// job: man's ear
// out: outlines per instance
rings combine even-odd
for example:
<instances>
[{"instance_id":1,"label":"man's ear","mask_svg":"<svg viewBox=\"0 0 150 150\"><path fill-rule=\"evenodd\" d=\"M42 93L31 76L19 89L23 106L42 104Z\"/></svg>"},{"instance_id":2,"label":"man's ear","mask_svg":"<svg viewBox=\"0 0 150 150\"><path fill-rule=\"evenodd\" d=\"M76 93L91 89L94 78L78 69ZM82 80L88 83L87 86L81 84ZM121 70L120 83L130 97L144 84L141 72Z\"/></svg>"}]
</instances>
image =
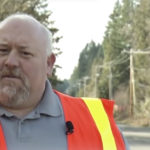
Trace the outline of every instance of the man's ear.
<instances>
[{"instance_id":1,"label":"man's ear","mask_svg":"<svg viewBox=\"0 0 150 150\"><path fill-rule=\"evenodd\" d=\"M56 58L54 54L52 53L49 57L48 55L47 62L47 75L50 76L52 75L53 68Z\"/></svg>"}]
</instances>

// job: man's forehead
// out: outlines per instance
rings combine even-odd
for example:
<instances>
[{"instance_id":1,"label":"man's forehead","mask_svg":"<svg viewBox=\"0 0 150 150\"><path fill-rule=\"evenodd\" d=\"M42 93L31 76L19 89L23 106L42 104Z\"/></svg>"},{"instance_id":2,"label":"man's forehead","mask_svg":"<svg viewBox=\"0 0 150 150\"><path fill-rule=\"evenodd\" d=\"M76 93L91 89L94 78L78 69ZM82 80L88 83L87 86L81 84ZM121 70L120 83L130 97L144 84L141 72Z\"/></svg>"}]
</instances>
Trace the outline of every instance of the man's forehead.
<instances>
[{"instance_id":1,"label":"man's forehead","mask_svg":"<svg viewBox=\"0 0 150 150\"><path fill-rule=\"evenodd\" d=\"M22 45L24 46L29 45L30 40L31 41L33 42L33 39L37 38L36 37L36 32L30 32L33 30L26 27L24 28L25 27L21 27L21 25L15 26L11 25L13 26L9 26L9 24L7 24L5 25L4 26L0 28L0 45L3 46L8 46L10 44L16 43L19 47L19 45L22 46Z\"/></svg>"},{"instance_id":2,"label":"man's forehead","mask_svg":"<svg viewBox=\"0 0 150 150\"><path fill-rule=\"evenodd\" d=\"M10 41L13 42L13 41L19 43L24 43L28 45L27 43L33 43L34 41L37 42L37 45L46 45L47 40L46 36L47 37L46 33L42 27L41 24L33 20L34 21L30 20L32 21L26 19L14 18L15 19L11 19L3 23L2 26L0 23L0 39L4 39L0 42L6 43ZM7 40L4 40L5 38Z\"/></svg>"},{"instance_id":3,"label":"man's forehead","mask_svg":"<svg viewBox=\"0 0 150 150\"><path fill-rule=\"evenodd\" d=\"M7 46L11 43L10 42L12 43L12 41L10 41L10 40L6 38L7 39L3 38L0 37L0 46ZM17 43L19 44L16 46L22 47L26 47L30 45L28 41L23 40L19 40L19 38ZM15 41L16 41L16 40L15 39Z\"/></svg>"}]
</instances>

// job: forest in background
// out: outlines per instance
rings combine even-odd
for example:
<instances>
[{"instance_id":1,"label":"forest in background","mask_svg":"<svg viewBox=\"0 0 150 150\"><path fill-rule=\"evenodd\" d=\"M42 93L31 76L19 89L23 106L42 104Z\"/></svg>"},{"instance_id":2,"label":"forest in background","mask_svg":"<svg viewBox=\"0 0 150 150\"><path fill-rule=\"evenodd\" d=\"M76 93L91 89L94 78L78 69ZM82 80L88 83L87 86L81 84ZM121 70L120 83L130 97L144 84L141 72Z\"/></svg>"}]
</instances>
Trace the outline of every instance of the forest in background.
<instances>
[{"instance_id":1,"label":"forest in background","mask_svg":"<svg viewBox=\"0 0 150 150\"><path fill-rule=\"evenodd\" d=\"M139 118L146 118L145 125L150 125L149 119L150 113L150 71L150 6L150 0L118 0L115 5L114 9L110 17L105 33L103 43L97 44L93 41L87 44L80 54L78 64L75 68L69 81L65 80L62 82L61 87L58 83L57 88L63 92L75 96L84 97L82 96L91 97L99 97L111 99L114 99L118 107L118 112L124 116L133 116Z\"/></svg>"},{"instance_id":2,"label":"forest in background","mask_svg":"<svg viewBox=\"0 0 150 150\"><path fill-rule=\"evenodd\" d=\"M145 125L150 125L149 119L150 113L150 82L149 77L150 67L149 69L150 63L149 55L150 53L150 6L150 0L118 0L115 5L114 9L110 17L104 36L103 43L96 43L92 41L86 44L81 53L79 59L78 65L75 67L70 80L59 81L57 76L55 74L56 70L59 66L56 65L54 69L53 76L51 80L53 87L63 92L73 96L100 97L114 99L118 107L118 112L124 116L133 116L139 118L147 118L148 122L145 122ZM51 20L51 11L47 7L47 0L0 0L0 20L2 20L7 16L13 13L20 12L24 12L32 15L44 24L52 32L53 36L54 53L57 55L61 54L61 50L57 46L57 44L62 37L57 37L56 34L59 30L55 25L55 21Z\"/></svg>"}]
</instances>

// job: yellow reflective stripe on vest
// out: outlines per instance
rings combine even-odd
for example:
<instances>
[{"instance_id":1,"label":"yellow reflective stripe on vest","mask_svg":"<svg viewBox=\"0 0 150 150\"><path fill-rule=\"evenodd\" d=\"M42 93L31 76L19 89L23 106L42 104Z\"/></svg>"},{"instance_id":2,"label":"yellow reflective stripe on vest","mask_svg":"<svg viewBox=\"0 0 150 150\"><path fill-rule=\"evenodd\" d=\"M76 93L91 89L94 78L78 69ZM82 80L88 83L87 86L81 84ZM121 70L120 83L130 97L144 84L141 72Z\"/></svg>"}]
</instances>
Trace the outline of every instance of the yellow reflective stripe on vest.
<instances>
[{"instance_id":1,"label":"yellow reflective stripe on vest","mask_svg":"<svg viewBox=\"0 0 150 150\"><path fill-rule=\"evenodd\" d=\"M93 118L100 133L102 140L103 146L103 150L114 150L118 149L116 147L115 141L110 125L109 120L104 108L101 100L100 99L92 98L82 98L86 104Z\"/></svg>"}]
</instances>

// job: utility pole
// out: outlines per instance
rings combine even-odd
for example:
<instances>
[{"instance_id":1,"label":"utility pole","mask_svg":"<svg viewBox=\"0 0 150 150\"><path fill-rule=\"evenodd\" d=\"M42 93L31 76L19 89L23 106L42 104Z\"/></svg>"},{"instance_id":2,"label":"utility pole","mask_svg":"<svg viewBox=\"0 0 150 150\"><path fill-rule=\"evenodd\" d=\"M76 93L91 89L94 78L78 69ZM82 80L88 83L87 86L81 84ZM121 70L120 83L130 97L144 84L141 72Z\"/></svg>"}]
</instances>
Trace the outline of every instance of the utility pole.
<instances>
[{"instance_id":1,"label":"utility pole","mask_svg":"<svg viewBox=\"0 0 150 150\"><path fill-rule=\"evenodd\" d=\"M86 82L89 78L90 77L86 76L83 78L84 88L84 98L86 95Z\"/></svg>"},{"instance_id":2,"label":"utility pole","mask_svg":"<svg viewBox=\"0 0 150 150\"><path fill-rule=\"evenodd\" d=\"M109 77L108 75L109 80L108 85L109 83L109 99L112 99L112 76L113 78L112 74L111 63L109 66Z\"/></svg>"},{"instance_id":3,"label":"utility pole","mask_svg":"<svg viewBox=\"0 0 150 150\"><path fill-rule=\"evenodd\" d=\"M112 89L112 77L113 77L112 73L112 69L110 68L112 68L112 64L110 63L109 63L106 65L107 64L103 65L96 66L95 82L95 96L97 96L97 78L101 75L97 72L97 68L101 68L99 69L104 68L108 68L109 70L108 81L109 95L109 99L112 99L113 98Z\"/></svg>"},{"instance_id":4,"label":"utility pole","mask_svg":"<svg viewBox=\"0 0 150 150\"><path fill-rule=\"evenodd\" d=\"M98 73L96 73L95 76L95 97L97 97L97 80L100 74Z\"/></svg>"},{"instance_id":5,"label":"utility pole","mask_svg":"<svg viewBox=\"0 0 150 150\"><path fill-rule=\"evenodd\" d=\"M133 55L136 54L150 54L150 51L144 51L138 50L136 51L132 49L129 50L131 51L125 51L127 50L122 51L125 53L129 53L130 57L130 116L134 116L134 108L136 104L136 100L135 87L134 71L133 59Z\"/></svg>"},{"instance_id":6,"label":"utility pole","mask_svg":"<svg viewBox=\"0 0 150 150\"><path fill-rule=\"evenodd\" d=\"M133 49L131 49L130 52L130 115L133 116L134 114L134 107L136 103L135 92L135 84L134 73L133 58Z\"/></svg>"},{"instance_id":7,"label":"utility pole","mask_svg":"<svg viewBox=\"0 0 150 150\"><path fill-rule=\"evenodd\" d=\"M77 84L78 86L78 95L80 98L80 93L81 85L81 81L79 80Z\"/></svg>"},{"instance_id":8,"label":"utility pole","mask_svg":"<svg viewBox=\"0 0 150 150\"><path fill-rule=\"evenodd\" d=\"M97 65L95 68L95 77L94 75L95 83L95 97L97 97L97 87L98 89L97 85L98 87L97 83L98 81L97 80L100 75L99 70L98 72L98 68L102 68L102 66L101 65Z\"/></svg>"},{"instance_id":9,"label":"utility pole","mask_svg":"<svg viewBox=\"0 0 150 150\"><path fill-rule=\"evenodd\" d=\"M129 106L129 110L130 116L133 116L134 114L134 107L136 102L135 93L135 86L134 71L133 58L133 54L136 52L132 50L134 49L130 49L130 51L124 50L123 53L129 53L130 57L130 81L129 88L130 86L129 90L130 88L130 93Z\"/></svg>"}]
</instances>

